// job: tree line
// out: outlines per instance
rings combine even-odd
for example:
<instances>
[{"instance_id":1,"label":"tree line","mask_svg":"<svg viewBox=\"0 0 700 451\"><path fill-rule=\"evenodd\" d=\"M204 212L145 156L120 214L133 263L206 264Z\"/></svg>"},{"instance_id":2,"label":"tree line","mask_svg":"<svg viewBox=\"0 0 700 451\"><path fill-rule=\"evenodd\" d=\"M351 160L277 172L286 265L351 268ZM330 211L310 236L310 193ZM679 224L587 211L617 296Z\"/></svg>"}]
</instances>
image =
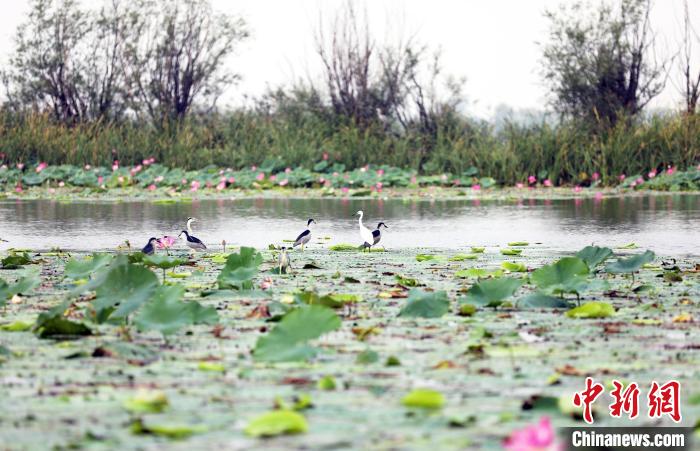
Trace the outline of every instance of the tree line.
<instances>
[{"instance_id":1,"label":"tree line","mask_svg":"<svg viewBox=\"0 0 700 451\"><path fill-rule=\"evenodd\" d=\"M40 113L67 127L84 124L143 124L161 130L189 121L205 122L220 111L216 102L225 90L234 89L244 70L231 66L231 57L251 35L246 19L212 10L209 0L104 0L99 7L87 8L77 0L31 0L29 12L16 32L14 50L1 76L5 92L4 113L23 116ZM461 114L464 80L444 73L439 52L420 41L416 35L405 33L391 42L377 39L370 28L366 10L349 0L330 17L321 17L314 31L315 54L321 63L321 74L266 92L245 114L270 119L284 118L290 124L311 116L330 133L349 126L361 133L410 138L410 144L417 149L419 167L445 138L467 140L483 127ZM542 77L548 90L550 105L563 121L574 121L590 133L600 134L624 124L634 124L651 100L665 88L674 64L681 76L671 80L683 97L684 115L697 115L700 92L700 67L694 58L700 39L692 21L687 0L684 5L683 28L675 55L660 58L656 52L658 36L650 19L651 0L606 0L594 6L581 1L546 12L550 31L542 47Z\"/></svg>"}]
</instances>

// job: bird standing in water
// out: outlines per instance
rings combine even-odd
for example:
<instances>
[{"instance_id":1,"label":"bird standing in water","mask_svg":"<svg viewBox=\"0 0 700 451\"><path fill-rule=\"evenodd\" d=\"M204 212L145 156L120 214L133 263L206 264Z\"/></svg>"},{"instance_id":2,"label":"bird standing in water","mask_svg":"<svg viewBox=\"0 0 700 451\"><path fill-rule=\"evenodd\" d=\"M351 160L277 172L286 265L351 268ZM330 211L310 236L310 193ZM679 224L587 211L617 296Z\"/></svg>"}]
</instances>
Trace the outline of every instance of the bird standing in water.
<instances>
[{"instance_id":1,"label":"bird standing in water","mask_svg":"<svg viewBox=\"0 0 700 451\"><path fill-rule=\"evenodd\" d=\"M185 229L177 236L180 237L184 234L186 239L186 244L190 249L197 250L205 250L207 249L205 245L201 240L194 236L189 234Z\"/></svg>"},{"instance_id":2,"label":"bird standing in water","mask_svg":"<svg viewBox=\"0 0 700 451\"><path fill-rule=\"evenodd\" d=\"M282 273L288 274L291 268L291 264L290 259L288 255L288 248L283 246L280 250L278 257L278 262L279 274L284 274Z\"/></svg>"},{"instance_id":3,"label":"bird standing in water","mask_svg":"<svg viewBox=\"0 0 700 451\"><path fill-rule=\"evenodd\" d=\"M316 224L316 222L313 218L309 218L307 222L307 227L296 239L293 245L295 247L300 245L302 252L305 245L310 241L311 237L311 223Z\"/></svg>"},{"instance_id":4,"label":"bird standing in water","mask_svg":"<svg viewBox=\"0 0 700 451\"><path fill-rule=\"evenodd\" d=\"M372 231L373 239L373 241L372 246L376 246L379 242L381 239L381 226L388 230L388 226L383 222L379 222L376 229ZM371 252L371 248L370 246L370 250Z\"/></svg>"},{"instance_id":5,"label":"bird standing in water","mask_svg":"<svg viewBox=\"0 0 700 451\"><path fill-rule=\"evenodd\" d=\"M374 241L374 237L372 233L368 228L363 225L363 216L364 214L362 210L359 210L356 214L360 216L358 221L359 225L359 230L361 238L363 242L362 246L369 249Z\"/></svg>"},{"instance_id":6,"label":"bird standing in water","mask_svg":"<svg viewBox=\"0 0 700 451\"><path fill-rule=\"evenodd\" d=\"M146 255L153 255L155 251L155 247L154 244L158 242L158 239L154 237L151 237L146 245L142 250L142 253Z\"/></svg>"}]
</instances>

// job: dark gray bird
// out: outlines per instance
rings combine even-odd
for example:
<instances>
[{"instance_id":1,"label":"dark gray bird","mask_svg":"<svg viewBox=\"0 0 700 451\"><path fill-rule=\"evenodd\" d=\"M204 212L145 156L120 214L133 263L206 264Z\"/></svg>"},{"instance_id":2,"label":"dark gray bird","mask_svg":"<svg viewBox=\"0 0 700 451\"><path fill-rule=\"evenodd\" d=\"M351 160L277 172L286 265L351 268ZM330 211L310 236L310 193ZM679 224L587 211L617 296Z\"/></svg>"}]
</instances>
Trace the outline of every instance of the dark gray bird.
<instances>
[{"instance_id":1,"label":"dark gray bird","mask_svg":"<svg viewBox=\"0 0 700 451\"><path fill-rule=\"evenodd\" d=\"M383 222L379 222L376 228L376 229L371 232L372 234L373 240L371 244L367 242L366 241L363 245L371 250L371 247L376 245L380 242L381 238L381 228L383 227L388 230L388 226Z\"/></svg>"},{"instance_id":2,"label":"dark gray bird","mask_svg":"<svg viewBox=\"0 0 700 451\"><path fill-rule=\"evenodd\" d=\"M158 240L157 238L153 237L151 237L148 241L147 245L142 249L142 253L146 255L150 255L154 254L155 250L155 246L154 245Z\"/></svg>"},{"instance_id":3,"label":"dark gray bird","mask_svg":"<svg viewBox=\"0 0 700 451\"><path fill-rule=\"evenodd\" d=\"M186 238L186 244L190 249L197 250L206 250L207 248L203 242L195 236L191 235L185 230L184 230L177 236L180 237L184 234Z\"/></svg>"},{"instance_id":4,"label":"dark gray bird","mask_svg":"<svg viewBox=\"0 0 700 451\"><path fill-rule=\"evenodd\" d=\"M296 239L293 245L295 247L300 245L302 252L305 245L310 241L311 237L311 223L316 224L316 222L313 218L309 218L307 222L307 227Z\"/></svg>"}]
</instances>

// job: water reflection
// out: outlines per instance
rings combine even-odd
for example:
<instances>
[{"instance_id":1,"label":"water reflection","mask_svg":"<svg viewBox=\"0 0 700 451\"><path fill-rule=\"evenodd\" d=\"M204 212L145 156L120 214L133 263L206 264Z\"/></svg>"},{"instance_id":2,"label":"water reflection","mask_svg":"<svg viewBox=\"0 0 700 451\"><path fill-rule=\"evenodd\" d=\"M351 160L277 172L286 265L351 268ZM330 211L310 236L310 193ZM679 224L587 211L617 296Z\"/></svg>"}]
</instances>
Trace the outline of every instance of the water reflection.
<instances>
[{"instance_id":1,"label":"water reflection","mask_svg":"<svg viewBox=\"0 0 700 451\"><path fill-rule=\"evenodd\" d=\"M558 249L571 250L590 243L616 245L633 242L661 253L698 254L700 207L700 195L664 195L660 196L618 197L598 199L486 201L450 200L403 201L399 200L315 199L283 199L203 200L190 203L163 205L145 202L103 203L64 203L53 201L0 201L0 237L10 241L6 246L39 248L92 249L110 248L127 239L139 245L152 235L178 233L189 215L201 219L196 226L197 234L211 245L225 239L228 243L259 246L294 238L304 227L307 218L314 217L318 222L318 236L329 235L333 242L358 242L355 212L360 209L365 211L366 225L373 227L381 220L390 225L384 239L388 247L460 247L473 244L496 245L515 240L537 241Z\"/></svg>"}]
</instances>

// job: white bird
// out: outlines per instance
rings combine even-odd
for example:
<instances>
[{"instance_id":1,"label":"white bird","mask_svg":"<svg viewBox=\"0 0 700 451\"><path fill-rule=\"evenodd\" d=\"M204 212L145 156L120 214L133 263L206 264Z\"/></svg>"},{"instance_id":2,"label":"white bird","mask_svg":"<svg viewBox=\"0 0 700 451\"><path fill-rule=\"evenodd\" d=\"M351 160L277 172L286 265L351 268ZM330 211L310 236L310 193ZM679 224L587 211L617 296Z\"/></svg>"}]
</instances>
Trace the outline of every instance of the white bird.
<instances>
[{"instance_id":1,"label":"white bird","mask_svg":"<svg viewBox=\"0 0 700 451\"><path fill-rule=\"evenodd\" d=\"M192 223L197 221L197 219L193 217L188 217L186 227L189 234L192 235L193 233L191 226Z\"/></svg>"},{"instance_id":2,"label":"white bird","mask_svg":"<svg viewBox=\"0 0 700 451\"><path fill-rule=\"evenodd\" d=\"M372 232L368 228L363 225L363 211L361 210L356 213L359 217L358 224L359 222L359 230L361 238L363 241L363 246L369 248L374 242L374 238Z\"/></svg>"},{"instance_id":3,"label":"white bird","mask_svg":"<svg viewBox=\"0 0 700 451\"><path fill-rule=\"evenodd\" d=\"M301 245L301 250L303 251L305 245L310 241L311 237L311 223L316 224L316 222L313 218L309 218L307 222L307 227L296 239L293 245L295 247Z\"/></svg>"}]
</instances>

